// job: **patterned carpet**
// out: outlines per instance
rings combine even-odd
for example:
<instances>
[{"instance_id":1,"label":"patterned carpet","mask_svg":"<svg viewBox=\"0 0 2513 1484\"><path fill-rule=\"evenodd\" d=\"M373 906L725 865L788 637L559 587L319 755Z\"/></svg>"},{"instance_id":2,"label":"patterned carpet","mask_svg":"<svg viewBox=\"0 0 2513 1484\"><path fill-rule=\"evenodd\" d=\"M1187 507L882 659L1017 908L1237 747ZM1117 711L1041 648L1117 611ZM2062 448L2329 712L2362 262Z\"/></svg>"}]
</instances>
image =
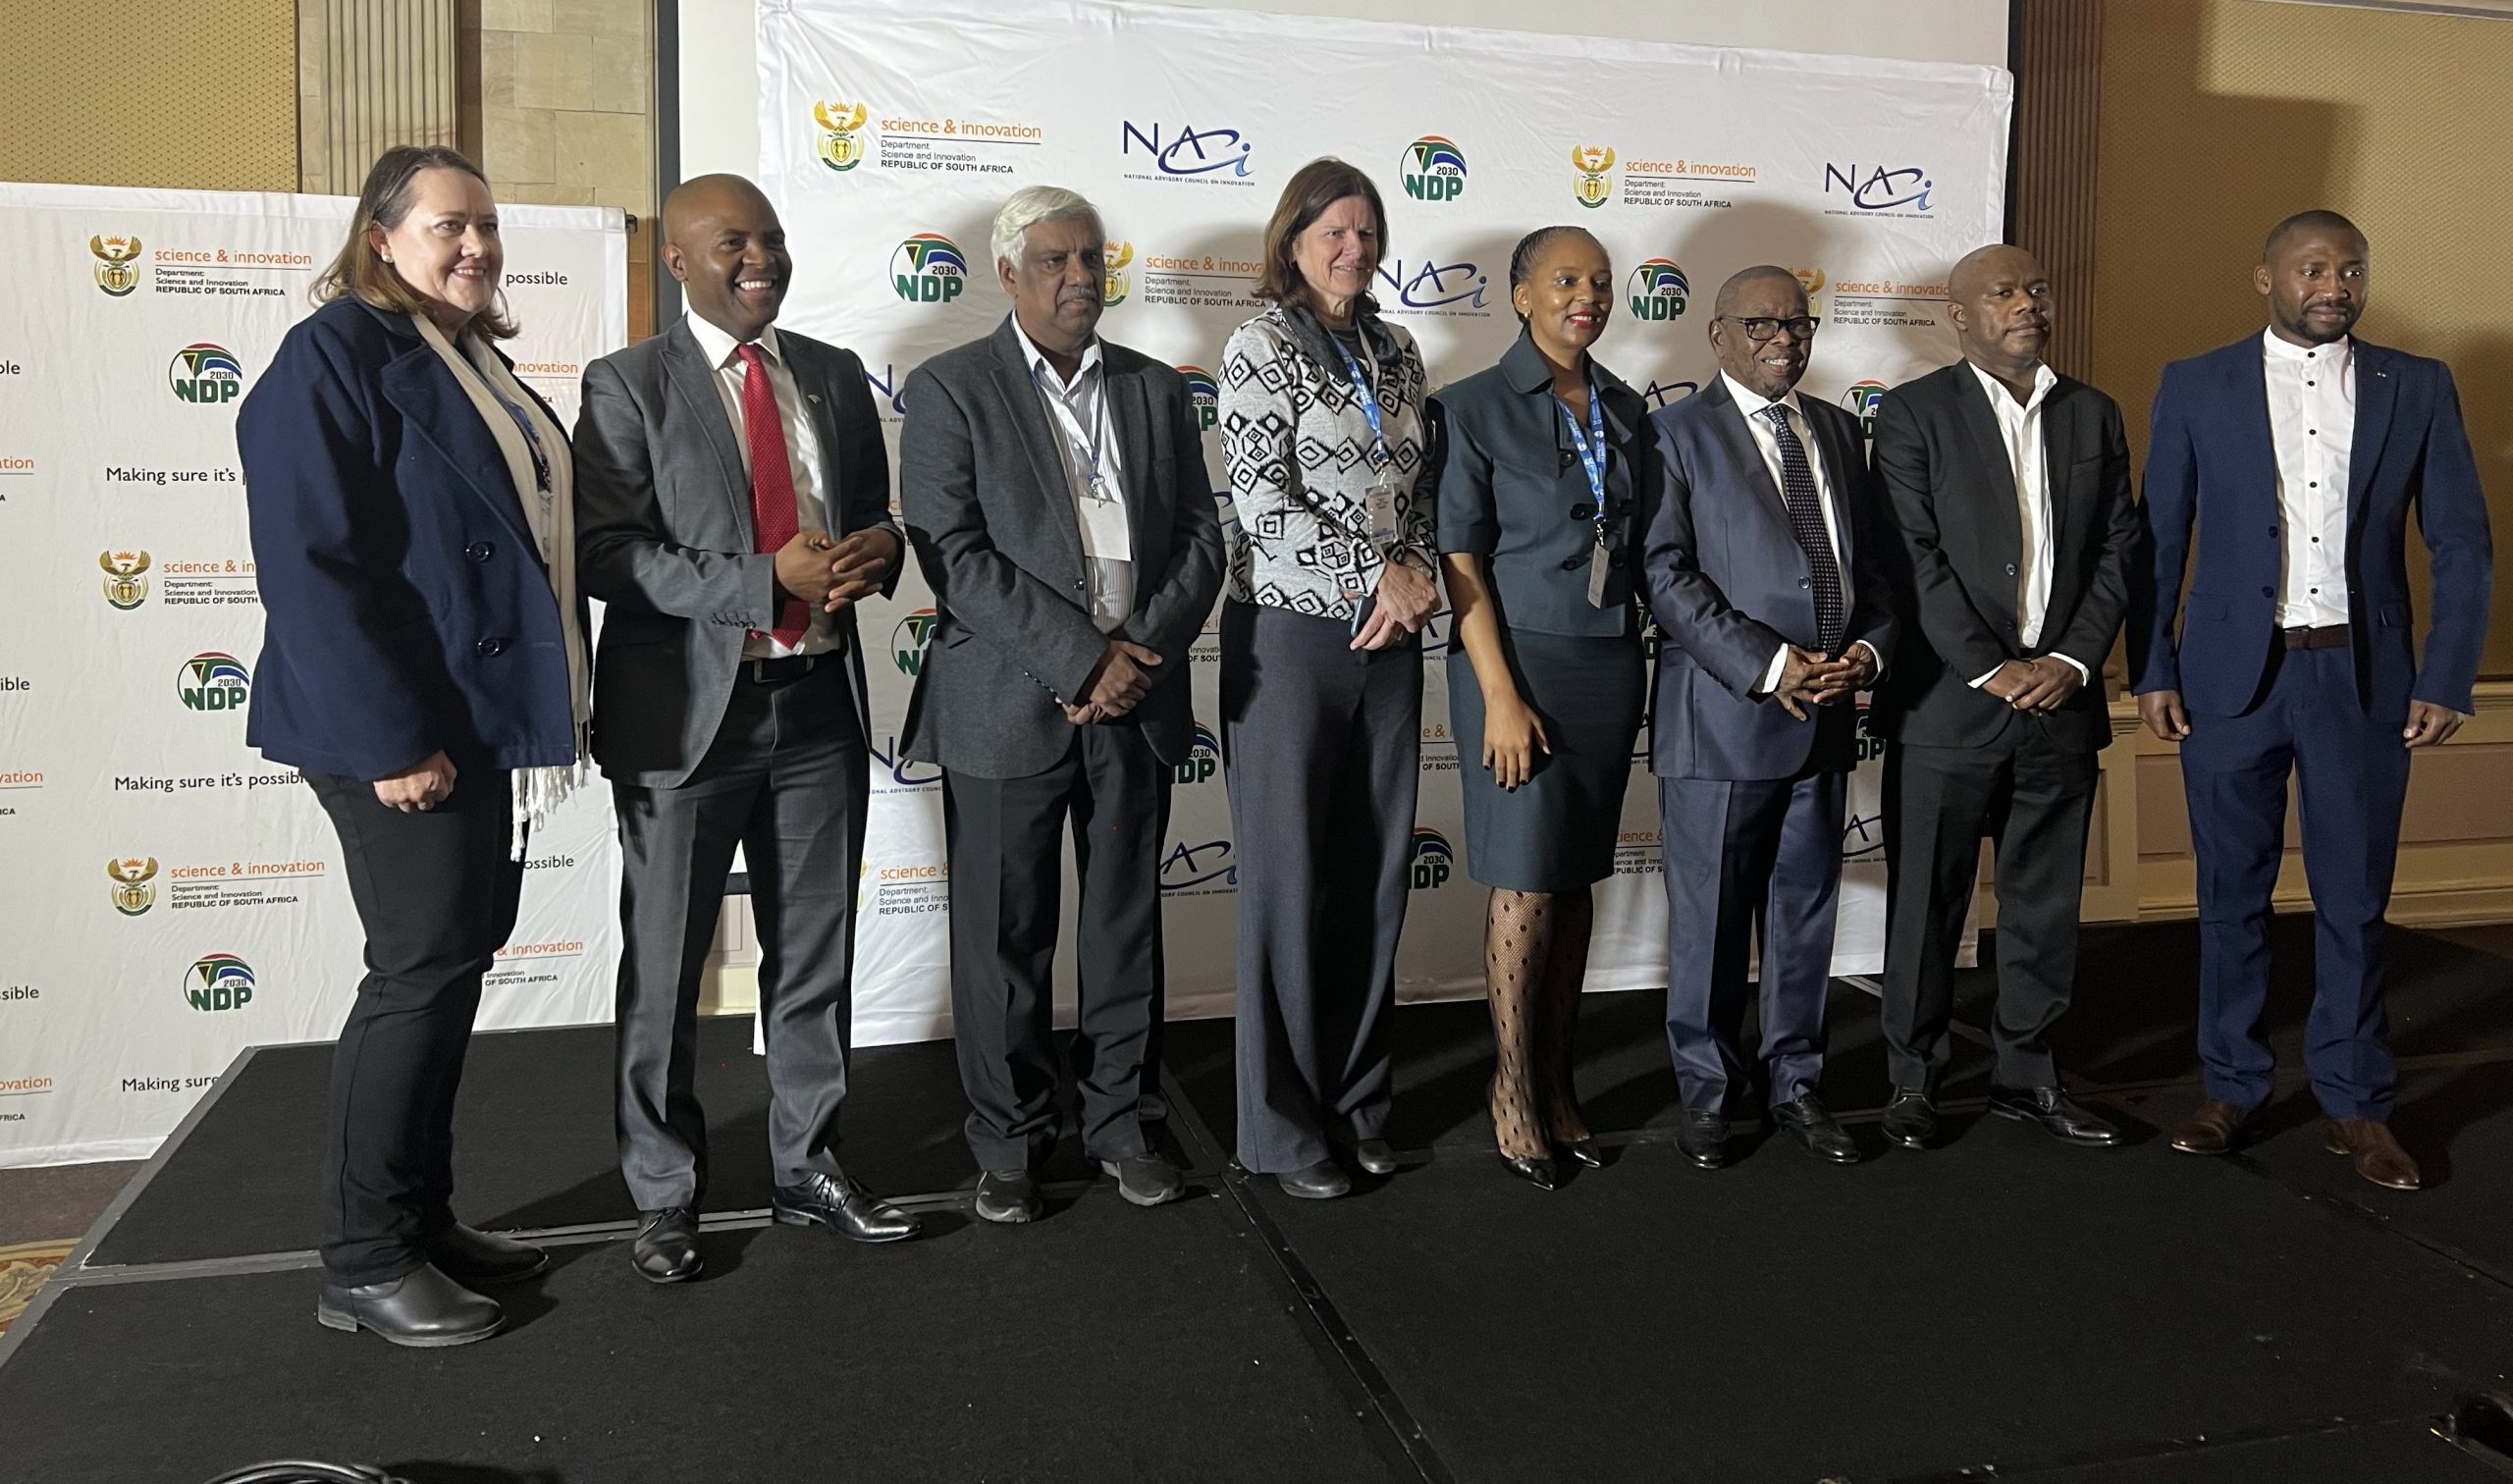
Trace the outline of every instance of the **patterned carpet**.
<instances>
[{"instance_id":1,"label":"patterned carpet","mask_svg":"<svg viewBox=\"0 0 2513 1484\"><path fill-rule=\"evenodd\" d=\"M77 1243L73 1239L0 1246L0 1332L5 1332L25 1311L49 1273L67 1257Z\"/></svg>"}]
</instances>

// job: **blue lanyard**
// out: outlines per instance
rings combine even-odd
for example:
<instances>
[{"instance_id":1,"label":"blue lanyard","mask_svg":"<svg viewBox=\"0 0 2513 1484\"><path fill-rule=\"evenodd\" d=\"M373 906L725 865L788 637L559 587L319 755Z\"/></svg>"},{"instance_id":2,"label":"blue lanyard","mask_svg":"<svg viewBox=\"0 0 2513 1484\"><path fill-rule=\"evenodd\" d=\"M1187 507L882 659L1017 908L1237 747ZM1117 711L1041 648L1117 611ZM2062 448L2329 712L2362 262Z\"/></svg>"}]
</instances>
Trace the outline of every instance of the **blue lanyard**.
<instances>
[{"instance_id":1,"label":"blue lanyard","mask_svg":"<svg viewBox=\"0 0 2513 1484\"><path fill-rule=\"evenodd\" d=\"M1607 447L1604 434L1600 395L1591 369L1587 379L1587 430L1583 438L1578 421L1558 395L1555 400L1565 419L1594 498L1596 507L1593 516L1599 545L1606 544L1607 518L1606 466Z\"/></svg>"},{"instance_id":2,"label":"blue lanyard","mask_svg":"<svg viewBox=\"0 0 2513 1484\"><path fill-rule=\"evenodd\" d=\"M1392 458L1384 434L1382 411L1374 392L1359 361L1330 332L1328 339L1335 346L1347 369L1349 378L1360 400L1374 441L1373 454L1375 463L1383 464ZM1366 331L1358 331L1363 337L1363 349L1367 351Z\"/></svg>"},{"instance_id":3,"label":"blue lanyard","mask_svg":"<svg viewBox=\"0 0 2513 1484\"><path fill-rule=\"evenodd\" d=\"M1076 436L1059 438L1068 447L1078 450L1087 458L1086 489L1092 498L1102 500L1113 498L1107 491L1101 465L1107 408L1104 382L1095 405L1091 426L1086 430L1066 399L1048 385L1034 361L1030 369L1034 384L1062 415L1060 419Z\"/></svg>"}]
</instances>

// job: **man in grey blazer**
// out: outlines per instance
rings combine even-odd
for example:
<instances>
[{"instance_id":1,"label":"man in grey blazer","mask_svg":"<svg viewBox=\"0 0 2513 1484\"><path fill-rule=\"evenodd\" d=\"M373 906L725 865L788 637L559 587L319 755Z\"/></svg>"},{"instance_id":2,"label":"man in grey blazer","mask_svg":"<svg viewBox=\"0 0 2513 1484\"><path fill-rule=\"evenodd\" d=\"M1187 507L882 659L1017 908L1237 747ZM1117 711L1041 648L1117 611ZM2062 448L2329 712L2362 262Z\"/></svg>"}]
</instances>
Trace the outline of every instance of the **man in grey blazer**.
<instances>
[{"instance_id":1,"label":"man in grey blazer","mask_svg":"<svg viewBox=\"0 0 2513 1484\"><path fill-rule=\"evenodd\" d=\"M696 1000L736 845L743 848L763 949L759 980L777 1221L823 1225L862 1242L911 1237L918 1224L847 1177L835 1154L850 1034L854 902L869 796L867 695L853 605L893 586L904 544L888 513L887 458L862 366L854 353L773 328L792 268L773 205L747 180L710 175L675 187L664 206L665 265L683 286L690 313L653 338L588 365L575 442L580 572L584 590L607 605L596 657L593 752L614 785L622 853L623 949L618 973L616 1114L622 1172L643 1217L631 1263L652 1282L678 1282L700 1271L696 1219L708 1163L703 1114L694 1092Z\"/></svg>"},{"instance_id":2,"label":"man in grey blazer","mask_svg":"<svg viewBox=\"0 0 2513 1484\"><path fill-rule=\"evenodd\" d=\"M1671 940L1667 1023L1684 1112L1679 1149L1703 1169L1724 1164L1734 1090L1751 1069L1739 1043L1749 951L1760 928L1761 1046L1770 1109L1781 1129L1822 1159L1850 1164L1860 1152L1817 1096L1847 779L1856 758L1855 692L1882 673L1895 628L1873 525L1879 504L1855 420L1837 406L1795 395L1817 326L1798 281L1785 268L1743 269L1722 286L1708 334L1722 372L1703 391L1652 415L1661 471L1641 541L1646 600L1665 636L1659 651L1651 766L1659 780Z\"/></svg>"},{"instance_id":3,"label":"man in grey blazer","mask_svg":"<svg viewBox=\"0 0 2513 1484\"><path fill-rule=\"evenodd\" d=\"M903 391L901 512L936 603L936 624L906 720L905 754L943 768L955 1040L971 1110L966 1133L982 1173L975 1211L989 1222L1028 1222L1043 1209L1033 1171L1058 1135L1051 974L1059 911L1062 839L1069 815L1079 874L1077 1063L1082 1143L1134 1204L1156 1205L1183 1193L1179 1173L1154 1140L1163 980L1158 877L1173 768L1193 745L1188 653L1218 594L1222 559L1216 511L1192 403L1174 369L1095 336L1102 305L1104 229L1095 207L1076 193L1045 186L1015 192L996 219L990 246L1013 311L991 335L927 360Z\"/></svg>"}]
</instances>

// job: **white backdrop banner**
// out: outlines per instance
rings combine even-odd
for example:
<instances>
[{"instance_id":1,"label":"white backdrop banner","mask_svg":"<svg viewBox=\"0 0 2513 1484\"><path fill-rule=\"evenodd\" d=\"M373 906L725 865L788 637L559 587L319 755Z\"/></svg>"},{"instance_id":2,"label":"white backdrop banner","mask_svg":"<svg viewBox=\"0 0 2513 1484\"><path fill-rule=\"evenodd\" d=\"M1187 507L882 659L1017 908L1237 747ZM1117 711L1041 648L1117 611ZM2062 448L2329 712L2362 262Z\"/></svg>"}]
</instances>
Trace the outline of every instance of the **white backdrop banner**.
<instances>
[{"instance_id":1,"label":"white backdrop banner","mask_svg":"<svg viewBox=\"0 0 2513 1484\"><path fill-rule=\"evenodd\" d=\"M1388 244L1376 296L1423 344L1435 386L1493 364L1518 331L1506 293L1509 250L1531 228L1572 221L1604 240L1627 287L1598 356L1659 406L1688 394L1714 369L1703 332L1711 293L1737 268L1771 261L1797 271L1825 322L1803 391L1866 413L1881 389L1955 357L1942 285L1954 258L2000 237L2011 82L1995 69L1158 7L953 0L760 0L760 181L779 207L798 266L783 322L862 353L894 438L903 377L929 354L988 334L1007 310L988 249L990 220L1010 190L1039 183L1078 188L1102 208L1110 240L1104 336L1176 364L1207 406L1223 340L1261 305L1251 294L1263 225L1288 175L1310 157L1334 153L1370 171L1388 203ZM895 739L932 624L931 596L911 574L891 609L865 611L878 759L855 991L858 1037L870 1043L947 1033L946 874L936 774L900 759ZM1231 989L1235 888L1231 822L1219 768L1214 640L1197 653L1198 752L1181 770L1163 868L1172 1015L1226 1013ZM1414 886L1399 981L1406 999L1479 991L1482 894L1463 874L1457 751L1448 728L1445 617L1431 631ZM1662 985L1666 928L1655 797L1644 742L1628 797L1619 874L1600 889L1591 989ZM1884 886L1876 751L1853 780L1835 973L1873 973L1881 965Z\"/></svg>"},{"instance_id":2,"label":"white backdrop banner","mask_svg":"<svg viewBox=\"0 0 2513 1484\"><path fill-rule=\"evenodd\" d=\"M340 197L0 185L0 857L8 928L0 937L0 1165L142 1155L169 1131L243 1046L334 1036L361 972L361 937L329 822L295 774L243 746L244 714L262 630L234 433L235 409L292 326L311 311L305 290L338 248L353 202ZM483 1028L607 1020L612 997L617 872L607 787L584 791L533 844L519 926L485 986ZM624 224L615 210L506 206L501 212L519 373L572 423L583 362L626 342Z\"/></svg>"}]
</instances>

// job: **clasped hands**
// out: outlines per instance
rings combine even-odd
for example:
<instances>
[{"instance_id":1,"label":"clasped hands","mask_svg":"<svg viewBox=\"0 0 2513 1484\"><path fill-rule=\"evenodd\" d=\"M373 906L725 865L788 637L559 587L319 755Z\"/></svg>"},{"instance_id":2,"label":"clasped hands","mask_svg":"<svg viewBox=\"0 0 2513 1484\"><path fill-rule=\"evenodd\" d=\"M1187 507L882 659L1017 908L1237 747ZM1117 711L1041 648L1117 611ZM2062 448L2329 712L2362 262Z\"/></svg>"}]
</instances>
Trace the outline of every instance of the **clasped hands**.
<instances>
[{"instance_id":1,"label":"clasped hands","mask_svg":"<svg viewBox=\"0 0 2513 1484\"><path fill-rule=\"evenodd\" d=\"M775 581L784 594L833 612L881 590L884 577L900 553L898 539L888 530L871 529L832 539L825 530L801 530L775 554Z\"/></svg>"},{"instance_id":2,"label":"clasped hands","mask_svg":"<svg viewBox=\"0 0 2513 1484\"><path fill-rule=\"evenodd\" d=\"M1873 653L1864 643L1852 643L1840 658L1828 660L1818 652L1792 644L1788 645L1782 673L1771 695L1792 718L1803 720L1811 714L1807 708L1830 705L1846 698L1875 679L1878 670Z\"/></svg>"},{"instance_id":3,"label":"clasped hands","mask_svg":"<svg viewBox=\"0 0 2513 1484\"><path fill-rule=\"evenodd\" d=\"M2054 654L2030 660L2010 660L2003 662L1979 688L2016 710L2046 713L2053 712L2083 686L2086 677L2075 665Z\"/></svg>"},{"instance_id":4,"label":"clasped hands","mask_svg":"<svg viewBox=\"0 0 2513 1484\"><path fill-rule=\"evenodd\" d=\"M1085 725L1117 719L1131 712L1140 702L1155 678L1152 671L1164 662L1156 651L1130 640L1112 639L1086 681L1081 701L1073 703L1058 702L1069 723Z\"/></svg>"}]
</instances>

